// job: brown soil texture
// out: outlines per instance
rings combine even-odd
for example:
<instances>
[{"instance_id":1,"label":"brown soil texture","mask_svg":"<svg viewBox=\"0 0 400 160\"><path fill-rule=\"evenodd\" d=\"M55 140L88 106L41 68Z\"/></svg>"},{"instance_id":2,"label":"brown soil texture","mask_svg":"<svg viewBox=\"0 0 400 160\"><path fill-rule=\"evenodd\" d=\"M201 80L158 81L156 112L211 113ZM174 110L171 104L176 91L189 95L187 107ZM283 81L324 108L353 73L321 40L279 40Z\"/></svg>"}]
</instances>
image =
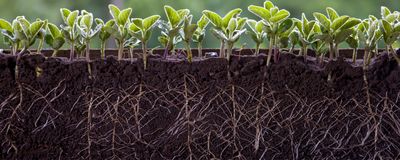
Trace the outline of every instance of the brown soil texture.
<instances>
[{"instance_id":1,"label":"brown soil texture","mask_svg":"<svg viewBox=\"0 0 400 160\"><path fill-rule=\"evenodd\" d=\"M143 69L143 61L139 58L117 61L115 56L111 55L104 59L95 59L89 63L83 60L68 61L65 57L50 58L39 55L25 55L17 62L14 56L0 54L0 159L209 159L383 159L400 159L400 68L394 60L384 53L374 59L368 71L364 73L362 66L350 64L346 58L324 63L323 67L310 57L305 63L303 57L282 53L279 61L266 68L266 55L251 56L245 50L242 55L233 55L230 62L220 58L195 58L192 64L183 59L173 58L166 60L155 57L150 58L146 70Z\"/></svg>"}]
</instances>

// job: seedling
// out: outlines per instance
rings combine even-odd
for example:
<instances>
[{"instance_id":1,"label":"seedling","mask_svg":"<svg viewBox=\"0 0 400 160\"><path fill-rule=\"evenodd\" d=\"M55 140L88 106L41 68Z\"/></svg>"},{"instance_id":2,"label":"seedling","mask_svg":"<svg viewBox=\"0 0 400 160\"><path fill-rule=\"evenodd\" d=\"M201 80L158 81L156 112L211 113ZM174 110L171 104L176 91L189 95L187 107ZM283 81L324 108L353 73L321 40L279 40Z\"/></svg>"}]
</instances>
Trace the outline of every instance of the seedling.
<instances>
[{"instance_id":1,"label":"seedling","mask_svg":"<svg viewBox=\"0 0 400 160\"><path fill-rule=\"evenodd\" d=\"M101 42L101 58L104 59L105 59L105 55L106 43L108 39L109 39L111 35L106 29L107 28L111 28L115 25L115 21L113 19L108 21L105 24L104 21L98 18L96 18L95 21L98 26L101 26L101 29L99 31L99 38Z\"/></svg>"},{"instance_id":2,"label":"seedling","mask_svg":"<svg viewBox=\"0 0 400 160\"><path fill-rule=\"evenodd\" d=\"M158 15L154 15L144 19L138 18L136 18L132 19L132 23L129 26L129 32L130 34L141 42L143 55L144 68L146 69L147 63L147 43L151 36L152 30L153 28L160 18L160 16Z\"/></svg>"},{"instance_id":3,"label":"seedling","mask_svg":"<svg viewBox=\"0 0 400 160\"><path fill-rule=\"evenodd\" d=\"M185 16L184 21L183 28L184 29L180 30L180 34L185 44L187 54L187 58L190 64L192 61L192 53L190 45L192 38L197 28L197 24L192 24L192 15L187 15L189 16Z\"/></svg>"},{"instance_id":4,"label":"seedling","mask_svg":"<svg viewBox=\"0 0 400 160\"><path fill-rule=\"evenodd\" d=\"M381 12L382 18L380 21L380 26L383 37L384 42L386 46L386 50L388 54L392 54L395 59L398 63L400 66L400 59L395 52L393 48L393 44L400 36L400 22L398 21L397 21L400 16L398 13L392 13L389 9L385 7L381 7Z\"/></svg>"},{"instance_id":5,"label":"seedling","mask_svg":"<svg viewBox=\"0 0 400 160\"><path fill-rule=\"evenodd\" d=\"M79 23L78 27L80 32L80 36L84 39L82 40L85 46L86 50L85 55L86 53L86 60L89 61L90 61L90 42L93 37L99 32L102 27L102 25L97 25L95 29L94 30L92 29L93 23L93 14L84 10L81 12L81 16L79 19Z\"/></svg>"},{"instance_id":6,"label":"seedling","mask_svg":"<svg viewBox=\"0 0 400 160\"><path fill-rule=\"evenodd\" d=\"M347 16L339 16L339 14L332 8L328 7L326 10L328 17L321 13L315 12L313 14L315 18L320 25L321 29L321 33L318 33L320 34L316 36L316 38L325 42L330 45L329 46L329 59L332 60L336 57L340 56L339 55L338 47L340 43L344 42L352 33L353 35L353 31L351 28L355 26L361 22L361 20Z\"/></svg>"},{"instance_id":7,"label":"seedling","mask_svg":"<svg viewBox=\"0 0 400 160\"><path fill-rule=\"evenodd\" d=\"M164 8L165 13L168 20L167 22L163 21L160 22L160 25L157 26L162 30L161 34L162 34L159 38L158 36L159 41L163 44L165 48L164 55L163 57L166 58L169 52L174 49L176 44L182 40L178 35L179 35L180 30L183 26L181 25L184 20L185 16L189 15L190 14L190 10L186 9L175 10L175 9L167 5Z\"/></svg>"},{"instance_id":8,"label":"seedling","mask_svg":"<svg viewBox=\"0 0 400 160\"><path fill-rule=\"evenodd\" d=\"M267 59L267 66L269 66L272 55L272 51L274 50L274 54L275 60L278 60L278 46L280 34L281 34L293 27L293 21L287 18L291 15L290 14L288 10L282 9L281 10L271 2L269 1L265 1L263 7L261 6L250 5L248 8L249 11L257 16L262 19L266 27L265 28L267 34L269 39L269 51Z\"/></svg>"},{"instance_id":9,"label":"seedling","mask_svg":"<svg viewBox=\"0 0 400 160\"><path fill-rule=\"evenodd\" d=\"M377 44L377 43L382 37L382 33L379 28L379 21L376 17L372 16L371 16L367 19L363 20L363 22L358 25L357 32L358 38L361 44L363 44L364 48L364 70L367 70L372 56L372 51L376 48Z\"/></svg>"},{"instance_id":10,"label":"seedling","mask_svg":"<svg viewBox=\"0 0 400 160\"><path fill-rule=\"evenodd\" d=\"M46 22L41 20L37 20L37 21L31 23L22 16L18 16L20 17L17 17L16 25L18 25L21 27L16 27L16 30L19 30L18 33L22 33L23 34L19 35L19 39L21 40L22 47L23 47L20 53L24 53L25 51L29 49L29 47L33 45L34 44L37 37L42 28L44 28L46 24Z\"/></svg>"},{"instance_id":11,"label":"seedling","mask_svg":"<svg viewBox=\"0 0 400 160\"><path fill-rule=\"evenodd\" d=\"M216 35L218 39L219 39L221 43L220 48L220 56L221 58L225 57L225 44L226 42L224 38L221 38L221 36L218 36L217 32L222 34L223 35L229 35L228 26L231 20L232 19L239 16L242 11L240 8L237 8L230 11L223 17L214 12L207 10L205 10L202 12L204 16L206 16L213 25L214 27L212 31L214 31L214 35Z\"/></svg>"},{"instance_id":12,"label":"seedling","mask_svg":"<svg viewBox=\"0 0 400 160\"><path fill-rule=\"evenodd\" d=\"M65 26L61 26L62 32L62 33L67 41L70 43L70 59L71 61L74 57L75 48L75 44L79 36L77 26L76 26L79 14L79 11L75 10L76 11L71 11L65 8L60 9L60 10Z\"/></svg>"},{"instance_id":13,"label":"seedling","mask_svg":"<svg viewBox=\"0 0 400 160\"><path fill-rule=\"evenodd\" d=\"M115 22L115 27L105 26L105 30L115 38L117 46L118 46L118 60L122 60L123 56L124 46L126 39L128 35L128 30L129 18L131 14L132 10L131 8L128 8L121 11L117 6L110 4L109 7L110 14L112 15L113 19L116 23Z\"/></svg>"},{"instance_id":14,"label":"seedling","mask_svg":"<svg viewBox=\"0 0 400 160\"><path fill-rule=\"evenodd\" d=\"M41 50L43 49L43 46L45 42L46 31L47 29L48 20L42 20L46 23L44 25L40 30L37 36L37 39L39 39L39 43L37 49L37 54L41 54ZM38 19L35 21L43 21L39 19Z\"/></svg>"},{"instance_id":15,"label":"seedling","mask_svg":"<svg viewBox=\"0 0 400 160\"><path fill-rule=\"evenodd\" d=\"M0 28L2 31L3 36L4 34L4 40L5 44L10 46L12 54L12 55L16 55L16 53L19 47L20 40L18 36L21 35L22 35L22 29L20 29L20 25L17 25L17 20L15 19L12 24L9 22L3 19L0 19Z\"/></svg>"},{"instance_id":16,"label":"seedling","mask_svg":"<svg viewBox=\"0 0 400 160\"><path fill-rule=\"evenodd\" d=\"M357 49L359 46L359 42L357 34L357 28L355 27L350 28L353 30L353 34L350 35L346 40L346 42L353 51L352 56L352 62L355 63L356 63L357 53Z\"/></svg>"},{"instance_id":17,"label":"seedling","mask_svg":"<svg viewBox=\"0 0 400 160\"><path fill-rule=\"evenodd\" d=\"M302 17L302 19L301 20L297 19L294 19L295 23L296 29L294 32L295 34L298 38L300 43L301 49L301 51L299 55L303 55L304 57L304 59L306 59L308 48L308 46L314 42L314 36L319 32L315 32L316 30L320 31L318 29L314 29L315 25L316 27L316 22L312 20L313 21L309 21L303 12Z\"/></svg>"},{"instance_id":18,"label":"seedling","mask_svg":"<svg viewBox=\"0 0 400 160\"><path fill-rule=\"evenodd\" d=\"M247 31L247 32L255 43L256 43L255 55L257 55L259 54L260 46L264 41L267 35L264 31L264 27L265 27L264 23L261 21L257 21L250 19L248 20L247 21L247 25L250 27L251 31Z\"/></svg>"},{"instance_id":19,"label":"seedling","mask_svg":"<svg viewBox=\"0 0 400 160\"><path fill-rule=\"evenodd\" d=\"M45 39L46 44L47 44L54 50L52 56L53 57L55 57L60 48L64 45L65 41L65 40L61 31L57 26L51 23L48 23L47 27L49 32L46 34Z\"/></svg>"},{"instance_id":20,"label":"seedling","mask_svg":"<svg viewBox=\"0 0 400 160\"><path fill-rule=\"evenodd\" d=\"M205 35L205 29L209 23L209 21L206 16L202 15L202 16L197 22L197 28L194 34L193 40L197 43L198 52L198 56L201 57L203 57L202 50L202 43L204 39Z\"/></svg>"}]
</instances>

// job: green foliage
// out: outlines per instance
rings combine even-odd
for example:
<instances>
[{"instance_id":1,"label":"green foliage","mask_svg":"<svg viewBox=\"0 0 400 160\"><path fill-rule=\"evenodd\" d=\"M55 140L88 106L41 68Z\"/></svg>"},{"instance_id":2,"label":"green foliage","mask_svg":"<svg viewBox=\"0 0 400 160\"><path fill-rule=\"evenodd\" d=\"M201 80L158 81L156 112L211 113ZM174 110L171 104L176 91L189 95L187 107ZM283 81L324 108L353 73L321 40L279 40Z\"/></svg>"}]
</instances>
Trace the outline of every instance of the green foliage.
<instances>
[{"instance_id":1,"label":"green foliage","mask_svg":"<svg viewBox=\"0 0 400 160\"><path fill-rule=\"evenodd\" d=\"M200 19L197 22L197 27L194 33L193 37L193 41L197 43L198 45L198 51L199 57L202 57L202 43L204 39L206 30L205 30L209 23L209 22L208 18L204 15L202 15Z\"/></svg>"},{"instance_id":2,"label":"green foliage","mask_svg":"<svg viewBox=\"0 0 400 160\"><path fill-rule=\"evenodd\" d=\"M57 26L51 23L48 23L47 26L48 31L49 31L47 35L46 33L45 40L46 44L50 46L54 51L52 57L56 56L57 53L60 48L64 45L65 41L65 40L61 31Z\"/></svg>"},{"instance_id":3,"label":"green foliage","mask_svg":"<svg viewBox=\"0 0 400 160\"><path fill-rule=\"evenodd\" d=\"M123 51L125 42L128 35L128 28L127 30L129 23L130 23L129 18L132 12L132 9L130 8L125 9L121 11L118 7L112 4L110 4L108 8L110 13L113 18L114 23L115 22L113 26L105 26L102 28L106 31L116 39L116 42L119 49L118 50L118 60L121 60L123 55Z\"/></svg>"},{"instance_id":4,"label":"green foliage","mask_svg":"<svg viewBox=\"0 0 400 160\"><path fill-rule=\"evenodd\" d=\"M263 20L257 21L250 19L248 21L247 19L247 24L251 30L246 32L246 33L250 35L251 39L256 43L256 50L255 55L258 55L259 53L260 46L264 41L267 35L264 30L265 25L264 24L262 21Z\"/></svg>"},{"instance_id":5,"label":"green foliage","mask_svg":"<svg viewBox=\"0 0 400 160\"><path fill-rule=\"evenodd\" d=\"M198 27L198 25L196 24L192 24L192 15L187 15L186 17L185 15L183 26L180 32L180 34L182 38L185 43L187 55L187 57L190 64L192 61L192 54L191 50L190 43L194 34Z\"/></svg>"},{"instance_id":6,"label":"green foliage","mask_svg":"<svg viewBox=\"0 0 400 160\"><path fill-rule=\"evenodd\" d=\"M45 21L39 20L39 19L31 23L27 20L26 20L24 16L21 16L17 17L14 25L15 26L14 29L16 32L17 37L21 42L23 49L22 51L30 49L28 48L33 45L39 33L45 26L47 22Z\"/></svg>"},{"instance_id":7,"label":"green foliage","mask_svg":"<svg viewBox=\"0 0 400 160\"><path fill-rule=\"evenodd\" d=\"M103 60L105 57L105 53L106 41L111 37L111 33L110 33L105 29L108 28L112 28L115 24L114 18L104 23L104 21L98 18L96 18L95 21L98 26L102 26L101 27L99 31L99 38L101 42L101 56Z\"/></svg>"},{"instance_id":8,"label":"green foliage","mask_svg":"<svg viewBox=\"0 0 400 160\"><path fill-rule=\"evenodd\" d=\"M364 47L365 51L364 58L364 69L366 69L370 62L370 60L372 56L372 52L376 47L377 42L382 38L382 33L380 29L379 22L379 20L373 16L368 17L370 18L364 20L358 25L357 30L357 34L359 41Z\"/></svg>"}]
</instances>

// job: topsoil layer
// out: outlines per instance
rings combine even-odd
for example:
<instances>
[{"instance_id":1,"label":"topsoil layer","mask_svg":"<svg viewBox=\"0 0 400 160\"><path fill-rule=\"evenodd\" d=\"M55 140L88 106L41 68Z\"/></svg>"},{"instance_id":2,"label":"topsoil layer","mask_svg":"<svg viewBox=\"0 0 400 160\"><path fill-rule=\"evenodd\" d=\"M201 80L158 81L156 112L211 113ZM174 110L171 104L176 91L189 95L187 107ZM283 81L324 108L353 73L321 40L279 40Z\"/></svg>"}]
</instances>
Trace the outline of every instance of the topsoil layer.
<instances>
[{"instance_id":1,"label":"topsoil layer","mask_svg":"<svg viewBox=\"0 0 400 160\"><path fill-rule=\"evenodd\" d=\"M306 63L301 57L283 53L278 63L274 63L269 67L265 66L266 55L254 56L233 56L230 63L220 58L195 59L191 65L182 59L173 59L165 60L155 57L149 59L148 66L144 71L142 59L136 59L117 61L113 55L104 60L98 59L88 62L81 60L70 62L63 58L47 58L41 55L28 55L21 57L16 68L16 57L0 54L0 159L161 159L353 159L400 159L400 67L384 53L374 59L368 71L364 72L361 66L353 65L343 58L327 63L322 67L311 58Z\"/></svg>"}]
</instances>

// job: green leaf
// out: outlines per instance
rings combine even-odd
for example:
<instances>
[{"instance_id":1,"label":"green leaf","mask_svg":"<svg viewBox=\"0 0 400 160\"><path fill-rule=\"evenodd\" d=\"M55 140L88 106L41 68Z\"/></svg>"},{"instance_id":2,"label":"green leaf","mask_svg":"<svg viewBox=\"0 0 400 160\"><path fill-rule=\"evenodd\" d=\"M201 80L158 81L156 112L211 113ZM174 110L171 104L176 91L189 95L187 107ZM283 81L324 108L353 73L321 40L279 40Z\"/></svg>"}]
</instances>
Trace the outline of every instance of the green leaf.
<instances>
[{"instance_id":1,"label":"green leaf","mask_svg":"<svg viewBox=\"0 0 400 160\"><path fill-rule=\"evenodd\" d=\"M5 20L0 18L0 29L5 30L11 32L13 32L13 29L11 25L8 21Z\"/></svg>"},{"instance_id":2,"label":"green leaf","mask_svg":"<svg viewBox=\"0 0 400 160\"><path fill-rule=\"evenodd\" d=\"M255 26L255 30L259 33L261 33L262 32L264 27L264 23L262 21L258 21L256 25Z\"/></svg>"},{"instance_id":3,"label":"green leaf","mask_svg":"<svg viewBox=\"0 0 400 160\"><path fill-rule=\"evenodd\" d=\"M353 34L354 31L351 29L344 29L346 30L342 30L335 35L335 43L340 43L346 40L349 36Z\"/></svg>"},{"instance_id":4,"label":"green leaf","mask_svg":"<svg viewBox=\"0 0 400 160\"><path fill-rule=\"evenodd\" d=\"M227 29L228 29L230 33L232 33L236 30L237 26L237 21L234 17L233 19L231 19L227 27Z\"/></svg>"},{"instance_id":5,"label":"green leaf","mask_svg":"<svg viewBox=\"0 0 400 160\"><path fill-rule=\"evenodd\" d=\"M384 18L388 16L390 13L391 15L391 12L387 7L383 6L381 6L381 14L382 18Z\"/></svg>"},{"instance_id":6,"label":"green leaf","mask_svg":"<svg viewBox=\"0 0 400 160\"><path fill-rule=\"evenodd\" d=\"M341 16L337 18L332 22L331 28L336 31L337 30L346 23L349 18L349 16Z\"/></svg>"},{"instance_id":7,"label":"green leaf","mask_svg":"<svg viewBox=\"0 0 400 160\"><path fill-rule=\"evenodd\" d=\"M200 19L199 19L197 23L198 27L200 30L204 30L208 24L209 22L208 18L204 15L202 15Z\"/></svg>"},{"instance_id":8,"label":"green leaf","mask_svg":"<svg viewBox=\"0 0 400 160\"><path fill-rule=\"evenodd\" d=\"M352 48L358 48L358 40L354 39L356 38L350 37L346 39L346 43Z\"/></svg>"},{"instance_id":9,"label":"green leaf","mask_svg":"<svg viewBox=\"0 0 400 160\"><path fill-rule=\"evenodd\" d=\"M338 14L333 8L330 7L327 7L326 10L327 13L331 21L333 21L340 16Z\"/></svg>"},{"instance_id":10,"label":"green leaf","mask_svg":"<svg viewBox=\"0 0 400 160\"><path fill-rule=\"evenodd\" d=\"M395 25L393 31L396 32L400 32L400 22L396 24Z\"/></svg>"},{"instance_id":11,"label":"green leaf","mask_svg":"<svg viewBox=\"0 0 400 160\"><path fill-rule=\"evenodd\" d=\"M324 28L329 29L331 24L330 20L324 15L320 13L316 12L314 12L313 15L315 18Z\"/></svg>"},{"instance_id":12,"label":"green leaf","mask_svg":"<svg viewBox=\"0 0 400 160\"><path fill-rule=\"evenodd\" d=\"M230 21L233 17L235 17L241 13L243 11L239 8L235 8L237 9L234 9L230 11L222 18L222 22L223 28L226 28L228 25Z\"/></svg>"},{"instance_id":13,"label":"green leaf","mask_svg":"<svg viewBox=\"0 0 400 160\"><path fill-rule=\"evenodd\" d=\"M256 27L257 21L250 19L248 20L246 21L248 22L246 22L248 26L249 26L252 31L252 32L257 33L259 32L256 30Z\"/></svg>"},{"instance_id":14,"label":"green leaf","mask_svg":"<svg viewBox=\"0 0 400 160\"><path fill-rule=\"evenodd\" d=\"M105 26L111 27L115 25L115 20L108 20L110 21L106 22Z\"/></svg>"},{"instance_id":15,"label":"green leaf","mask_svg":"<svg viewBox=\"0 0 400 160\"><path fill-rule=\"evenodd\" d=\"M152 28L160 18L160 16L158 15L154 15L149 17L148 17L143 20L143 27L145 31L146 29L146 31Z\"/></svg>"},{"instance_id":16,"label":"green leaf","mask_svg":"<svg viewBox=\"0 0 400 160\"><path fill-rule=\"evenodd\" d=\"M80 22L80 26L83 26L88 29L91 29L93 22L93 15L91 14L87 14L83 16Z\"/></svg>"},{"instance_id":17,"label":"green leaf","mask_svg":"<svg viewBox=\"0 0 400 160\"><path fill-rule=\"evenodd\" d=\"M112 16L115 20L118 20L119 15L121 11L120 10L118 7L112 4L111 4L108 6L109 10L109 11Z\"/></svg>"},{"instance_id":18,"label":"green leaf","mask_svg":"<svg viewBox=\"0 0 400 160\"><path fill-rule=\"evenodd\" d=\"M244 18L239 18L241 17L237 18L237 30L239 30L243 29L246 23L247 19L246 17Z\"/></svg>"},{"instance_id":19,"label":"green leaf","mask_svg":"<svg viewBox=\"0 0 400 160\"><path fill-rule=\"evenodd\" d=\"M222 20L221 15L220 17L217 13L207 10L205 10L202 12L204 16L206 16L211 23L217 28L222 28Z\"/></svg>"},{"instance_id":20,"label":"green leaf","mask_svg":"<svg viewBox=\"0 0 400 160\"><path fill-rule=\"evenodd\" d=\"M31 35L29 36L33 37L37 37L36 36L44 26L45 24L45 22L43 21L36 21L32 23L29 28L29 32Z\"/></svg>"},{"instance_id":21,"label":"green leaf","mask_svg":"<svg viewBox=\"0 0 400 160\"><path fill-rule=\"evenodd\" d=\"M104 25L104 21L103 20L99 18L95 18L95 21L97 25Z\"/></svg>"},{"instance_id":22,"label":"green leaf","mask_svg":"<svg viewBox=\"0 0 400 160\"><path fill-rule=\"evenodd\" d=\"M294 27L294 25L293 20L289 19L284 20L281 24L280 24L278 29L278 33L282 33L289 30Z\"/></svg>"},{"instance_id":23,"label":"green leaf","mask_svg":"<svg viewBox=\"0 0 400 160\"><path fill-rule=\"evenodd\" d=\"M182 19L184 17L190 14L190 10L188 9L181 9L176 11L178 12L180 18Z\"/></svg>"},{"instance_id":24,"label":"green leaf","mask_svg":"<svg viewBox=\"0 0 400 160\"><path fill-rule=\"evenodd\" d=\"M257 16L262 19L268 22L270 21L271 15L270 11L262 7L253 5L250 5L248 8L249 11Z\"/></svg>"},{"instance_id":25,"label":"green leaf","mask_svg":"<svg viewBox=\"0 0 400 160\"><path fill-rule=\"evenodd\" d=\"M273 3L270 1L265 1L264 4L264 8L268 9L268 10L274 7L275 7Z\"/></svg>"},{"instance_id":26,"label":"green leaf","mask_svg":"<svg viewBox=\"0 0 400 160\"><path fill-rule=\"evenodd\" d=\"M67 19L69 15L71 12L70 10L65 8L61 8L60 11L61 14L65 24L69 24L68 23Z\"/></svg>"},{"instance_id":27,"label":"green leaf","mask_svg":"<svg viewBox=\"0 0 400 160\"><path fill-rule=\"evenodd\" d=\"M52 44L52 48L54 49L58 49L57 50L61 48L65 42L65 39L61 37L58 37L54 39Z\"/></svg>"},{"instance_id":28,"label":"green leaf","mask_svg":"<svg viewBox=\"0 0 400 160\"><path fill-rule=\"evenodd\" d=\"M184 27L184 31L185 35L184 39L188 41L188 40L192 39L192 37L194 33L197 28L197 24L189 24L188 26Z\"/></svg>"},{"instance_id":29,"label":"green leaf","mask_svg":"<svg viewBox=\"0 0 400 160\"><path fill-rule=\"evenodd\" d=\"M287 19L290 15L289 11L288 11L284 9L280 10L275 14L275 15L271 17L270 21L273 23L278 23L283 21Z\"/></svg>"},{"instance_id":30,"label":"green leaf","mask_svg":"<svg viewBox=\"0 0 400 160\"><path fill-rule=\"evenodd\" d=\"M137 29L141 30L145 30L143 28L143 19L139 18L134 18L133 20L132 18L132 23L129 28L130 28L130 30L135 32L139 30Z\"/></svg>"},{"instance_id":31,"label":"green leaf","mask_svg":"<svg viewBox=\"0 0 400 160\"><path fill-rule=\"evenodd\" d=\"M71 27L74 25L77 19L79 12L78 11L74 11L70 13L67 19L67 25Z\"/></svg>"},{"instance_id":32,"label":"green leaf","mask_svg":"<svg viewBox=\"0 0 400 160\"><path fill-rule=\"evenodd\" d=\"M348 29L353 27L361 23L361 20L356 18L351 18L348 20L347 21L344 25L339 28L341 29Z\"/></svg>"},{"instance_id":33,"label":"green leaf","mask_svg":"<svg viewBox=\"0 0 400 160\"><path fill-rule=\"evenodd\" d=\"M165 7L164 5L164 10L168 20L172 27L174 28L179 25L180 21L181 23L181 18L179 14L176 10L171 7L167 5Z\"/></svg>"},{"instance_id":34,"label":"green leaf","mask_svg":"<svg viewBox=\"0 0 400 160\"><path fill-rule=\"evenodd\" d=\"M390 14L385 17L383 18L386 20L390 23L392 23L396 21L398 17L398 15L396 14Z\"/></svg>"},{"instance_id":35,"label":"green leaf","mask_svg":"<svg viewBox=\"0 0 400 160\"><path fill-rule=\"evenodd\" d=\"M54 24L51 23L47 23L49 24L47 25L50 33L53 38L60 37L62 36L61 32L58 27Z\"/></svg>"},{"instance_id":36,"label":"green leaf","mask_svg":"<svg viewBox=\"0 0 400 160\"><path fill-rule=\"evenodd\" d=\"M126 25L131 14L132 10L131 8L127 8L127 9L122 10L118 16L118 20L117 21L119 25L124 26Z\"/></svg>"},{"instance_id":37,"label":"green leaf","mask_svg":"<svg viewBox=\"0 0 400 160\"><path fill-rule=\"evenodd\" d=\"M390 23L384 19L381 20L381 25L384 30L386 34L391 34L393 31L393 29Z\"/></svg>"}]
</instances>

